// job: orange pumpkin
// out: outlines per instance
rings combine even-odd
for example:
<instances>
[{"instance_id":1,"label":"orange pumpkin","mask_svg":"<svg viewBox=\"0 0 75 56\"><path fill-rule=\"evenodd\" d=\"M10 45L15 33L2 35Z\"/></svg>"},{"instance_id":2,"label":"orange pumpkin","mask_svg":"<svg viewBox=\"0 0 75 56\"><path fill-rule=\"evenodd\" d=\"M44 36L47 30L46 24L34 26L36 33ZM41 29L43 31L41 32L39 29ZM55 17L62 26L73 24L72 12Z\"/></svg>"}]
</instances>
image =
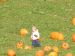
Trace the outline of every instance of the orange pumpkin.
<instances>
[{"instance_id":1,"label":"orange pumpkin","mask_svg":"<svg viewBox=\"0 0 75 56\"><path fill-rule=\"evenodd\" d=\"M58 52L59 52L59 51L58 47L54 46L53 45L53 49L52 47L53 51Z\"/></svg>"},{"instance_id":2,"label":"orange pumpkin","mask_svg":"<svg viewBox=\"0 0 75 56\"><path fill-rule=\"evenodd\" d=\"M64 40L64 35L62 33L58 32L52 32L50 35L51 39L56 40Z\"/></svg>"},{"instance_id":3,"label":"orange pumpkin","mask_svg":"<svg viewBox=\"0 0 75 56\"><path fill-rule=\"evenodd\" d=\"M17 43L17 48L21 48L22 50L24 43L21 41Z\"/></svg>"},{"instance_id":4,"label":"orange pumpkin","mask_svg":"<svg viewBox=\"0 0 75 56\"><path fill-rule=\"evenodd\" d=\"M27 29L21 29L20 32L21 36L25 36L27 33L28 35L28 33Z\"/></svg>"},{"instance_id":5,"label":"orange pumpkin","mask_svg":"<svg viewBox=\"0 0 75 56\"><path fill-rule=\"evenodd\" d=\"M58 53L56 52L50 52L48 56L58 56Z\"/></svg>"},{"instance_id":6,"label":"orange pumpkin","mask_svg":"<svg viewBox=\"0 0 75 56\"><path fill-rule=\"evenodd\" d=\"M63 42L65 43L62 43L62 48L65 49L69 49L70 47L68 43L67 42Z\"/></svg>"},{"instance_id":7,"label":"orange pumpkin","mask_svg":"<svg viewBox=\"0 0 75 56\"><path fill-rule=\"evenodd\" d=\"M49 51L52 49L51 46L45 46L44 49L44 51L48 52Z\"/></svg>"},{"instance_id":8,"label":"orange pumpkin","mask_svg":"<svg viewBox=\"0 0 75 56\"><path fill-rule=\"evenodd\" d=\"M75 25L75 16L72 20L72 24Z\"/></svg>"},{"instance_id":9,"label":"orange pumpkin","mask_svg":"<svg viewBox=\"0 0 75 56\"><path fill-rule=\"evenodd\" d=\"M72 42L75 42L75 34L73 34L72 37Z\"/></svg>"},{"instance_id":10,"label":"orange pumpkin","mask_svg":"<svg viewBox=\"0 0 75 56\"><path fill-rule=\"evenodd\" d=\"M72 53L68 53L64 56L73 56L73 54Z\"/></svg>"},{"instance_id":11,"label":"orange pumpkin","mask_svg":"<svg viewBox=\"0 0 75 56\"><path fill-rule=\"evenodd\" d=\"M44 51L42 50L40 50L36 52L35 56L45 56Z\"/></svg>"},{"instance_id":12,"label":"orange pumpkin","mask_svg":"<svg viewBox=\"0 0 75 56\"><path fill-rule=\"evenodd\" d=\"M16 56L16 52L14 50L10 49L11 50L8 50L7 56Z\"/></svg>"},{"instance_id":13,"label":"orange pumpkin","mask_svg":"<svg viewBox=\"0 0 75 56\"><path fill-rule=\"evenodd\" d=\"M52 32L50 35L51 39L56 40L58 39L59 32Z\"/></svg>"},{"instance_id":14,"label":"orange pumpkin","mask_svg":"<svg viewBox=\"0 0 75 56\"><path fill-rule=\"evenodd\" d=\"M23 49L28 50L32 50L32 46L27 46L29 45L25 46L25 48Z\"/></svg>"},{"instance_id":15,"label":"orange pumpkin","mask_svg":"<svg viewBox=\"0 0 75 56\"><path fill-rule=\"evenodd\" d=\"M58 40L64 40L64 35L61 33L59 33L58 38Z\"/></svg>"}]
</instances>

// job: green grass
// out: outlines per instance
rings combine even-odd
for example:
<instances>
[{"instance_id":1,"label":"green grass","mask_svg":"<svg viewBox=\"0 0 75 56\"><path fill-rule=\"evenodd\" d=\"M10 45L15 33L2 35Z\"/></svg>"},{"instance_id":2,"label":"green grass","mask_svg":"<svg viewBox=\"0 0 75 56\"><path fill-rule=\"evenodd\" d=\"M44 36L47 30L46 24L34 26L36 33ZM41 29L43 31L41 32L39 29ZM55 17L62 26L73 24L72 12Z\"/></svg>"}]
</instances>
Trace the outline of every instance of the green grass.
<instances>
[{"instance_id":1,"label":"green grass","mask_svg":"<svg viewBox=\"0 0 75 56\"><path fill-rule=\"evenodd\" d=\"M45 40L41 42L42 46L49 45L47 44L54 46L55 44L59 44L59 46L61 46L61 42L60 41L57 43L49 38L49 34L54 31L62 32L64 35L66 39L67 36L68 40L67 38L66 42L69 42L70 45L74 45L75 43L73 44L71 40L71 36L74 32L75 34L75 26L72 26L71 23L72 16L73 18L75 15L75 0L45 0L47 1L41 0L8 0L5 2L0 4L0 56L6 56L7 52L7 50L11 48L15 50L17 54L17 56L35 56L35 52L39 49L42 49L40 48L35 48L31 51L21 50L16 48L16 43L21 40L26 44L24 45L31 45L30 37L31 33L31 28L34 23L39 30L41 34L41 37ZM19 34L19 30L22 28L27 28L29 32L29 33L26 37L22 38L21 37ZM75 56L75 46L72 46L70 50L63 50L63 54L62 52L59 53L59 56L65 56L63 55L67 53L68 52L72 52ZM61 48L60 50L61 52ZM48 56L47 54L46 56Z\"/></svg>"}]
</instances>

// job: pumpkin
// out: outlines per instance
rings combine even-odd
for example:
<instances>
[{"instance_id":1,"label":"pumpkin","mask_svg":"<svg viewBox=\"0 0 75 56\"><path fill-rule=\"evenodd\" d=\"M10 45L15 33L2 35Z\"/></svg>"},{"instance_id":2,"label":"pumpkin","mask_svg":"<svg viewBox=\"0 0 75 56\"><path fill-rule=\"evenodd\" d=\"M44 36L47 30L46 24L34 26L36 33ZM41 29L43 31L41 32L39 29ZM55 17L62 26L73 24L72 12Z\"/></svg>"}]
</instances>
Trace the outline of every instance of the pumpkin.
<instances>
[{"instance_id":1,"label":"pumpkin","mask_svg":"<svg viewBox=\"0 0 75 56\"><path fill-rule=\"evenodd\" d=\"M32 50L32 46L27 46L29 45L25 46L25 48L23 49L28 50Z\"/></svg>"},{"instance_id":2,"label":"pumpkin","mask_svg":"<svg viewBox=\"0 0 75 56\"><path fill-rule=\"evenodd\" d=\"M75 16L72 20L72 24L75 25Z\"/></svg>"},{"instance_id":3,"label":"pumpkin","mask_svg":"<svg viewBox=\"0 0 75 56\"><path fill-rule=\"evenodd\" d=\"M73 54L72 53L68 53L64 56L73 56Z\"/></svg>"},{"instance_id":4,"label":"pumpkin","mask_svg":"<svg viewBox=\"0 0 75 56\"><path fill-rule=\"evenodd\" d=\"M17 43L17 48L21 48L22 50L24 43L21 41Z\"/></svg>"},{"instance_id":5,"label":"pumpkin","mask_svg":"<svg viewBox=\"0 0 75 56\"><path fill-rule=\"evenodd\" d=\"M54 46L53 45L53 49L52 47L53 51L58 52L59 52L59 51L58 47Z\"/></svg>"},{"instance_id":6,"label":"pumpkin","mask_svg":"<svg viewBox=\"0 0 75 56\"><path fill-rule=\"evenodd\" d=\"M50 34L51 38L51 39L56 40L64 40L64 35L62 33L58 32L53 32Z\"/></svg>"},{"instance_id":7,"label":"pumpkin","mask_svg":"<svg viewBox=\"0 0 75 56\"><path fill-rule=\"evenodd\" d=\"M48 52L49 51L52 49L51 46L45 46L44 49L44 51Z\"/></svg>"},{"instance_id":8,"label":"pumpkin","mask_svg":"<svg viewBox=\"0 0 75 56\"><path fill-rule=\"evenodd\" d=\"M72 42L75 42L75 34L73 34L72 37Z\"/></svg>"},{"instance_id":9,"label":"pumpkin","mask_svg":"<svg viewBox=\"0 0 75 56\"><path fill-rule=\"evenodd\" d=\"M56 52L51 52L47 55L50 56L58 56L58 53Z\"/></svg>"},{"instance_id":10,"label":"pumpkin","mask_svg":"<svg viewBox=\"0 0 75 56\"><path fill-rule=\"evenodd\" d=\"M16 52L14 50L10 49L11 50L8 50L7 56L16 56Z\"/></svg>"},{"instance_id":11,"label":"pumpkin","mask_svg":"<svg viewBox=\"0 0 75 56\"><path fill-rule=\"evenodd\" d=\"M64 35L61 33L59 33L58 38L58 40L64 40Z\"/></svg>"},{"instance_id":12,"label":"pumpkin","mask_svg":"<svg viewBox=\"0 0 75 56\"><path fill-rule=\"evenodd\" d=\"M40 50L36 52L35 56L45 56L44 51L42 50Z\"/></svg>"},{"instance_id":13,"label":"pumpkin","mask_svg":"<svg viewBox=\"0 0 75 56\"><path fill-rule=\"evenodd\" d=\"M62 44L62 48L65 49L69 49L70 47L68 43L67 42L63 42Z\"/></svg>"},{"instance_id":14,"label":"pumpkin","mask_svg":"<svg viewBox=\"0 0 75 56\"><path fill-rule=\"evenodd\" d=\"M21 29L20 32L21 36L25 36L27 33L28 35L28 33L27 29Z\"/></svg>"},{"instance_id":15,"label":"pumpkin","mask_svg":"<svg viewBox=\"0 0 75 56\"><path fill-rule=\"evenodd\" d=\"M59 32L52 32L50 35L51 39L56 40L58 39Z\"/></svg>"}]
</instances>

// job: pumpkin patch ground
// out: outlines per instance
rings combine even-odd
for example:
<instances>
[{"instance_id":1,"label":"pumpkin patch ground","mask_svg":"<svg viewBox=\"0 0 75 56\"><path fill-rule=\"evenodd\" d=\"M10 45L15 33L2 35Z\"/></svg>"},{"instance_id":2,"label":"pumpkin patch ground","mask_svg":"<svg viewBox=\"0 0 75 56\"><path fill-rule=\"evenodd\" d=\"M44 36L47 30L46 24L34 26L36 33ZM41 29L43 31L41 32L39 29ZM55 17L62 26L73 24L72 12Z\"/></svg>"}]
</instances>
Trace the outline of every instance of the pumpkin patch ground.
<instances>
[{"instance_id":1,"label":"pumpkin patch ground","mask_svg":"<svg viewBox=\"0 0 75 56\"><path fill-rule=\"evenodd\" d=\"M75 56L75 0L0 0L0 56ZM35 33L34 40L36 39L35 37L37 37L38 38L37 41L33 41L32 34L35 30L37 34L39 32L40 37L38 37ZM34 28L35 28L33 31L32 26L34 25L37 27L33 27ZM35 47L37 43L38 47Z\"/></svg>"}]
</instances>

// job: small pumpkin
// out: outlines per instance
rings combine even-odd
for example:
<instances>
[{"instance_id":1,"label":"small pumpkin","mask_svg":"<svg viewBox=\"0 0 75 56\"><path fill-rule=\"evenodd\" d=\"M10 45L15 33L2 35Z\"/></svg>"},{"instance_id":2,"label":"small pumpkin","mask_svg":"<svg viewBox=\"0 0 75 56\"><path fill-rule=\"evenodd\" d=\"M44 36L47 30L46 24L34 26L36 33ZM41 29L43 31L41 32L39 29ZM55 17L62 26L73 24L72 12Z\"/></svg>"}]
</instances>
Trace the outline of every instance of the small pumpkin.
<instances>
[{"instance_id":1,"label":"small pumpkin","mask_svg":"<svg viewBox=\"0 0 75 56\"><path fill-rule=\"evenodd\" d=\"M68 43L67 42L63 42L62 44L62 48L65 49L69 49L70 47Z\"/></svg>"},{"instance_id":2,"label":"small pumpkin","mask_svg":"<svg viewBox=\"0 0 75 56\"><path fill-rule=\"evenodd\" d=\"M28 33L27 29L21 29L20 32L21 36L25 36L27 33L28 35Z\"/></svg>"},{"instance_id":3,"label":"small pumpkin","mask_svg":"<svg viewBox=\"0 0 75 56\"><path fill-rule=\"evenodd\" d=\"M51 46L45 46L44 49L44 51L48 52L52 49Z\"/></svg>"},{"instance_id":4,"label":"small pumpkin","mask_svg":"<svg viewBox=\"0 0 75 56\"><path fill-rule=\"evenodd\" d=\"M32 50L32 46L27 46L29 45L25 46L25 48L23 49L28 50Z\"/></svg>"},{"instance_id":5,"label":"small pumpkin","mask_svg":"<svg viewBox=\"0 0 75 56\"><path fill-rule=\"evenodd\" d=\"M55 46L54 45L52 49L54 50L52 51L59 52L59 48Z\"/></svg>"},{"instance_id":6,"label":"small pumpkin","mask_svg":"<svg viewBox=\"0 0 75 56\"><path fill-rule=\"evenodd\" d=\"M52 32L50 35L51 39L56 40L58 39L59 32Z\"/></svg>"},{"instance_id":7,"label":"small pumpkin","mask_svg":"<svg viewBox=\"0 0 75 56\"><path fill-rule=\"evenodd\" d=\"M36 52L35 56L45 56L44 51L42 50L40 50Z\"/></svg>"},{"instance_id":8,"label":"small pumpkin","mask_svg":"<svg viewBox=\"0 0 75 56\"><path fill-rule=\"evenodd\" d=\"M21 41L17 43L17 48L21 48L22 50L24 43Z\"/></svg>"},{"instance_id":9,"label":"small pumpkin","mask_svg":"<svg viewBox=\"0 0 75 56\"><path fill-rule=\"evenodd\" d=\"M75 34L73 34L72 37L72 42L75 42Z\"/></svg>"},{"instance_id":10,"label":"small pumpkin","mask_svg":"<svg viewBox=\"0 0 75 56\"><path fill-rule=\"evenodd\" d=\"M56 52L51 52L47 55L50 56L58 56L58 53Z\"/></svg>"},{"instance_id":11,"label":"small pumpkin","mask_svg":"<svg viewBox=\"0 0 75 56\"><path fill-rule=\"evenodd\" d=\"M64 35L61 33L59 33L58 38L58 40L64 40Z\"/></svg>"},{"instance_id":12,"label":"small pumpkin","mask_svg":"<svg viewBox=\"0 0 75 56\"><path fill-rule=\"evenodd\" d=\"M64 56L73 56L73 54L72 53L68 53Z\"/></svg>"},{"instance_id":13,"label":"small pumpkin","mask_svg":"<svg viewBox=\"0 0 75 56\"><path fill-rule=\"evenodd\" d=\"M9 48L7 55L8 56L16 56L16 52L14 50L10 49Z\"/></svg>"},{"instance_id":14,"label":"small pumpkin","mask_svg":"<svg viewBox=\"0 0 75 56\"><path fill-rule=\"evenodd\" d=\"M75 16L72 20L72 24L75 25Z\"/></svg>"}]
</instances>

